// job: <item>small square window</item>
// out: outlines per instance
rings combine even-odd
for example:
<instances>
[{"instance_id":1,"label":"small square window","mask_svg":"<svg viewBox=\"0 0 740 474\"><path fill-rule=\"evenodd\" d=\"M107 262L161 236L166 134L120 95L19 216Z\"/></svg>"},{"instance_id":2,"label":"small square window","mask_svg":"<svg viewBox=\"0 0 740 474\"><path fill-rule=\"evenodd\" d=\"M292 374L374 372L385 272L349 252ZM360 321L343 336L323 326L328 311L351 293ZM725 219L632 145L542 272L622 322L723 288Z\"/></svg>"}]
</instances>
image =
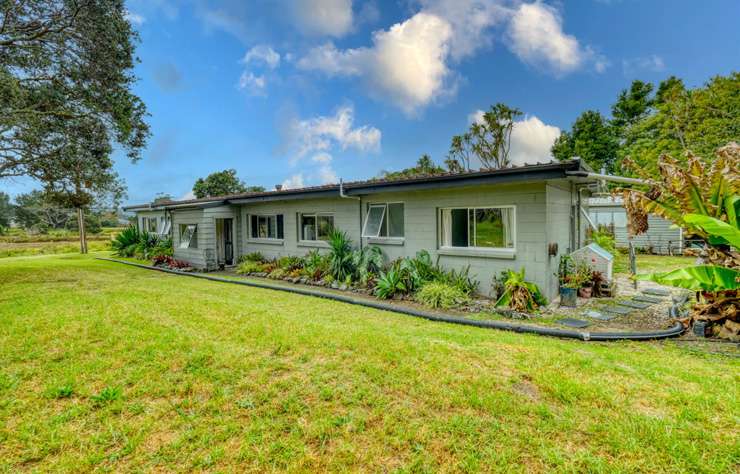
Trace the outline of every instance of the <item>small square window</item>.
<instances>
[{"instance_id":1,"label":"small square window","mask_svg":"<svg viewBox=\"0 0 740 474\"><path fill-rule=\"evenodd\" d=\"M197 224L180 224L180 239L179 248L185 249L186 248L197 248Z\"/></svg>"}]
</instances>

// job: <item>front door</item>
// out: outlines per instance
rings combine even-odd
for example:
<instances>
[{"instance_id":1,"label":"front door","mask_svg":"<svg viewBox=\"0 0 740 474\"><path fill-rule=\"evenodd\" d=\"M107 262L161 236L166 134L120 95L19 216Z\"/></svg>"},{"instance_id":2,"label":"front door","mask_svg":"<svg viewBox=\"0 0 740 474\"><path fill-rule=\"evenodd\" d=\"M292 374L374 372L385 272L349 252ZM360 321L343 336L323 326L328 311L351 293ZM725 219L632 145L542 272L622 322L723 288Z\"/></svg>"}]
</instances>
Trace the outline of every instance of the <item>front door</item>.
<instances>
[{"instance_id":1,"label":"front door","mask_svg":"<svg viewBox=\"0 0 740 474\"><path fill-rule=\"evenodd\" d=\"M224 253L224 260L226 265L232 265L234 253L233 248L233 219L224 219L223 222Z\"/></svg>"}]
</instances>

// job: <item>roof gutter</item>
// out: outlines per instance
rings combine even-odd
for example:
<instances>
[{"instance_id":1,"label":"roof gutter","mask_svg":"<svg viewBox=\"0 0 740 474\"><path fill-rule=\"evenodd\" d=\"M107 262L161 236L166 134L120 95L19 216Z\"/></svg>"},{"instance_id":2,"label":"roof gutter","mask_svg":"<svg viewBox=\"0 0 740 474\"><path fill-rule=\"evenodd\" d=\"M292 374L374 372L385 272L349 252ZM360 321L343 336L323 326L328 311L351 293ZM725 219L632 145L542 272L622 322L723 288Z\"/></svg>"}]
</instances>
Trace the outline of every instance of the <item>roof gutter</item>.
<instances>
[{"instance_id":1,"label":"roof gutter","mask_svg":"<svg viewBox=\"0 0 740 474\"><path fill-rule=\"evenodd\" d=\"M589 178L608 181L621 183L626 184L645 185L649 185L648 181L636 178L609 175L605 174L582 171L565 171L566 175L571 176L578 177Z\"/></svg>"}]
</instances>

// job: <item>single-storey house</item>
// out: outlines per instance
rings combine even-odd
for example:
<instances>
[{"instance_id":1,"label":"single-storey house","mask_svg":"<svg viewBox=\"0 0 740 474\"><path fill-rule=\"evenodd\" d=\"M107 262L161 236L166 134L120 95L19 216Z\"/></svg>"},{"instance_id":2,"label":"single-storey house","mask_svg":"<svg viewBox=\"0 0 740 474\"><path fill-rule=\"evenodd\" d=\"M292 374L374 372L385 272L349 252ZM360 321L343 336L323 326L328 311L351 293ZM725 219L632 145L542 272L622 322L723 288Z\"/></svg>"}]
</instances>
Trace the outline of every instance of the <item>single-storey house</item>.
<instances>
[{"instance_id":1,"label":"single-storey house","mask_svg":"<svg viewBox=\"0 0 740 474\"><path fill-rule=\"evenodd\" d=\"M301 256L314 249L326 249L329 232L334 227L346 232L357 246L379 245L388 260L415 255L419 250L426 250L445 268L461 269L466 266L479 282L481 294L489 294L493 277L505 270L525 268L528 279L536 283L549 298L556 295L559 257L585 244L586 206L589 184L595 181L586 176L590 170L578 159L501 169L397 179L377 179L293 189L284 189L161 203L156 206L131 206L126 209L136 212L139 219L165 216L171 220L175 258L187 261L199 269L212 270L236 264L240 255L260 251L265 257Z\"/></svg>"},{"instance_id":2,"label":"single-storey house","mask_svg":"<svg viewBox=\"0 0 740 474\"><path fill-rule=\"evenodd\" d=\"M171 223L170 214L166 212L165 207L159 203L151 204L138 205L123 207L124 211L134 212L136 216L136 227L141 231L156 234L162 236L169 236L171 232Z\"/></svg>"},{"instance_id":3,"label":"single-storey house","mask_svg":"<svg viewBox=\"0 0 740 474\"><path fill-rule=\"evenodd\" d=\"M683 230L675 225L670 221L656 215L648 214L648 230L644 233L633 237L632 241L635 248L651 253L662 254L681 254L684 249L684 237ZM603 225L613 229L615 243L618 248L628 248L627 217L622 198L611 196L590 197L588 201L589 216L594 225Z\"/></svg>"}]
</instances>

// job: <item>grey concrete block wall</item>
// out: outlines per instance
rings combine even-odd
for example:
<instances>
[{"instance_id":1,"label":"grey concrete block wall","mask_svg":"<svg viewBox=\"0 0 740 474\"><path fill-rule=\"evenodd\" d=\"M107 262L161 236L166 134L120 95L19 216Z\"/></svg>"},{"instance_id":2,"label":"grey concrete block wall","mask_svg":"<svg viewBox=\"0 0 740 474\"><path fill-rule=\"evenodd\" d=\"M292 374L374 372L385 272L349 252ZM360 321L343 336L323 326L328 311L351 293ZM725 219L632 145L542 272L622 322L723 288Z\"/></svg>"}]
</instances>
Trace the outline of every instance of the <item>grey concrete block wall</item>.
<instances>
[{"instance_id":1,"label":"grey concrete block wall","mask_svg":"<svg viewBox=\"0 0 740 474\"><path fill-rule=\"evenodd\" d=\"M557 294L557 273L558 256L549 257L547 253L549 243L558 243L559 255L568 252L570 244L572 197L569 182L539 182L504 185L364 195L361 200L334 197L330 198L275 201L226 206L196 210L176 210L172 211L176 258L187 260L200 268L212 269L216 249L215 219L221 217L235 217L235 256L260 251L265 257L274 258L289 255L304 255L314 249L325 251L328 246L325 242L300 242L298 216L302 213L326 213L334 215L334 225L347 233L356 245L378 245L389 261L401 257L414 256L419 250L426 250L445 268L459 270L469 265L471 274L480 282L480 292L485 295L490 294L493 277L508 269L525 269L529 280L535 282L550 299ZM515 248L513 252L481 252L469 249L440 249L439 224L439 209L449 207L484 207L489 206L515 206ZM404 202L404 239L360 238L368 203L381 203ZM249 230L249 218L250 214L263 215L282 214L284 221L284 238L280 240L252 239ZM198 224L198 249L179 249L179 224Z\"/></svg>"}]
</instances>

